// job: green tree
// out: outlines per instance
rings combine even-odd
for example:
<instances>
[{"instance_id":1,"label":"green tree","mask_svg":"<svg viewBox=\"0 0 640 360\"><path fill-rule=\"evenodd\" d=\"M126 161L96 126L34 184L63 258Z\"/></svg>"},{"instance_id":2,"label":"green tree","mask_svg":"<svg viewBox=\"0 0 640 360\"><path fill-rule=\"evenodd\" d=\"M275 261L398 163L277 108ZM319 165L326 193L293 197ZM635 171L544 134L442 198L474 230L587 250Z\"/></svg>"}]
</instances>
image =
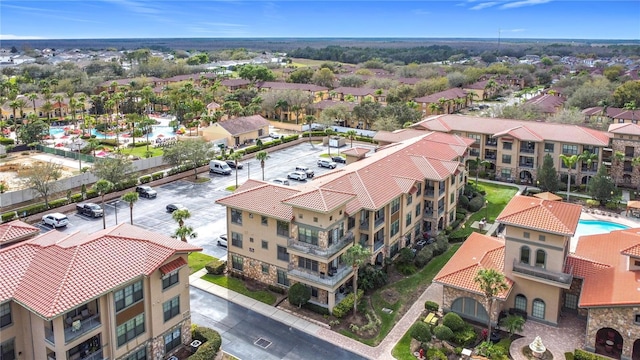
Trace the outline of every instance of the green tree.
<instances>
[{"instance_id":1,"label":"green tree","mask_svg":"<svg viewBox=\"0 0 640 360\"><path fill-rule=\"evenodd\" d=\"M234 161L235 167L234 166L235 172L235 183L236 190L238 187L238 161L242 159L243 156L242 153L238 152L234 152L229 155L228 159Z\"/></svg>"},{"instance_id":2,"label":"green tree","mask_svg":"<svg viewBox=\"0 0 640 360\"><path fill-rule=\"evenodd\" d=\"M275 80L275 76L273 72L264 66L258 65L248 64L240 67L238 71L238 75L240 78L248 80L254 83L257 81L271 81Z\"/></svg>"},{"instance_id":3,"label":"green tree","mask_svg":"<svg viewBox=\"0 0 640 360\"><path fill-rule=\"evenodd\" d=\"M260 164L262 172L262 180L264 181L265 176L264 175L265 161L270 158L270 157L266 151L261 151L256 154L256 160L260 161Z\"/></svg>"},{"instance_id":4,"label":"green tree","mask_svg":"<svg viewBox=\"0 0 640 360\"><path fill-rule=\"evenodd\" d=\"M541 190L550 192L554 193L558 191L559 187L558 179L558 175L556 170L554 166L554 162L552 157L550 154L546 154L543 159L542 167L538 169L537 174L538 175L537 182L538 186Z\"/></svg>"},{"instance_id":5,"label":"green tree","mask_svg":"<svg viewBox=\"0 0 640 360\"><path fill-rule=\"evenodd\" d=\"M197 234L191 226L185 226L187 225L177 228L172 236L174 238L180 238L183 242L187 242L187 238L191 238L193 239L197 238Z\"/></svg>"},{"instance_id":6,"label":"green tree","mask_svg":"<svg viewBox=\"0 0 640 360\"><path fill-rule=\"evenodd\" d=\"M472 166L475 170L476 180L475 179L475 184L476 190L478 187L478 179L479 175L480 167L485 167L491 164L490 163L490 162L480 158L481 157L477 157L474 159L469 161Z\"/></svg>"},{"instance_id":7,"label":"green tree","mask_svg":"<svg viewBox=\"0 0 640 360\"><path fill-rule=\"evenodd\" d=\"M329 88L333 88L333 84L335 79L335 75L330 69L326 68L321 68L315 72L312 78L312 82L317 85Z\"/></svg>"},{"instance_id":8,"label":"green tree","mask_svg":"<svg viewBox=\"0 0 640 360\"><path fill-rule=\"evenodd\" d=\"M612 193L615 195L617 191L616 187L613 181L608 174L605 166L601 166L598 171L596 175L592 177L587 186L587 190L590 196L594 199L599 201L602 206L612 199Z\"/></svg>"},{"instance_id":9,"label":"green tree","mask_svg":"<svg viewBox=\"0 0 640 360\"><path fill-rule=\"evenodd\" d=\"M29 114L29 119L26 123L17 130L17 136L20 141L24 144L29 144L39 142L43 139L48 130L48 124L43 121L44 120L37 119L35 115Z\"/></svg>"},{"instance_id":10,"label":"green tree","mask_svg":"<svg viewBox=\"0 0 640 360\"><path fill-rule=\"evenodd\" d=\"M507 330L512 337L516 332L522 332L525 322L524 318L518 315L509 315L501 320L500 325Z\"/></svg>"},{"instance_id":11,"label":"green tree","mask_svg":"<svg viewBox=\"0 0 640 360\"><path fill-rule=\"evenodd\" d=\"M207 163L214 155L214 151L213 144L205 141L202 139L198 139L194 140L189 140L179 141L173 146L165 150L163 157L164 161L169 164L176 167L186 165L193 169L195 178L197 180L197 168Z\"/></svg>"},{"instance_id":12,"label":"green tree","mask_svg":"<svg viewBox=\"0 0 640 360\"><path fill-rule=\"evenodd\" d=\"M507 283L503 274L494 269L480 269L474 278L474 282L478 285L484 296L486 301L488 318L487 323L489 335L491 332L492 307L496 297L509 288Z\"/></svg>"},{"instance_id":13,"label":"green tree","mask_svg":"<svg viewBox=\"0 0 640 360\"><path fill-rule=\"evenodd\" d=\"M568 171L567 184L567 202L569 202L570 196L570 186L571 180L572 170L575 166L575 165L579 160L579 155L570 155L560 154L559 158L561 159L565 167L567 167Z\"/></svg>"},{"instance_id":14,"label":"green tree","mask_svg":"<svg viewBox=\"0 0 640 360\"><path fill-rule=\"evenodd\" d=\"M581 154L579 156L579 160L585 164L587 169L587 170L591 171L592 167L593 164L597 162L598 158L598 155L590 152L586 150Z\"/></svg>"},{"instance_id":15,"label":"green tree","mask_svg":"<svg viewBox=\"0 0 640 360\"><path fill-rule=\"evenodd\" d=\"M311 296L311 288L301 283L295 283L289 288L288 295L288 299L291 304L300 307L304 305L310 300Z\"/></svg>"},{"instance_id":16,"label":"green tree","mask_svg":"<svg viewBox=\"0 0 640 360\"><path fill-rule=\"evenodd\" d=\"M114 186L114 183L110 181L103 178L102 178L95 183L93 187L101 198L101 206L104 212L104 196L108 193L113 190ZM103 222L103 229L106 229L106 214L103 214L102 218Z\"/></svg>"},{"instance_id":17,"label":"green tree","mask_svg":"<svg viewBox=\"0 0 640 360\"><path fill-rule=\"evenodd\" d=\"M49 209L49 196L57 191L58 187L56 181L62 176L62 165L52 162L35 162L32 166L24 171L21 176L25 181L27 186L32 189L42 197L44 198L46 208Z\"/></svg>"},{"instance_id":18,"label":"green tree","mask_svg":"<svg viewBox=\"0 0 640 360\"><path fill-rule=\"evenodd\" d=\"M356 139L356 138L358 134L356 130L349 130L345 132L346 136L350 141L350 146L352 149L353 145L353 140Z\"/></svg>"},{"instance_id":19,"label":"green tree","mask_svg":"<svg viewBox=\"0 0 640 360\"><path fill-rule=\"evenodd\" d=\"M129 204L130 212L130 222L132 226L133 224L133 209L134 205L138 200L140 195L136 192L134 191L126 193L122 196L122 200L128 203Z\"/></svg>"},{"instance_id":20,"label":"green tree","mask_svg":"<svg viewBox=\"0 0 640 360\"><path fill-rule=\"evenodd\" d=\"M175 210L172 214L172 218L178 223L179 227L180 227L184 226L184 220L188 219L191 217L191 213L186 209L178 209L180 210Z\"/></svg>"},{"instance_id":21,"label":"green tree","mask_svg":"<svg viewBox=\"0 0 640 360\"><path fill-rule=\"evenodd\" d=\"M624 83L615 89L613 96L615 102L618 107L624 107L625 104L633 101L637 104L640 104L640 80L631 80Z\"/></svg>"},{"instance_id":22,"label":"green tree","mask_svg":"<svg viewBox=\"0 0 640 360\"><path fill-rule=\"evenodd\" d=\"M637 104L635 100L633 100L626 103L625 103L623 108L627 110L631 110L632 112L632 123L635 123L635 112L638 108Z\"/></svg>"},{"instance_id":23,"label":"green tree","mask_svg":"<svg viewBox=\"0 0 640 360\"><path fill-rule=\"evenodd\" d=\"M324 131L327 136L327 146L329 158L331 156L330 152L331 144L331 136L335 133L332 128L328 127L324 129Z\"/></svg>"},{"instance_id":24,"label":"green tree","mask_svg":"<svg viewBox=\"0 0 640 360\"><path fill-rule=\"evenodd\" d=\"M371 253L369 249L363 247L359 244L355 244L346 251L342 256L343 261L347 264L351 265L353 272L353 284L354 294L356 295L356 299L354 302L354 316L357 311L357 299L358 289L357 285L358 275L359 268L367 263L371 257Z\"/></svg>"},{"instance_id":25,"label":"green tree","mask_svg":"<svg viewBox=\"0 0 640 360\"><path fill-rule=\"evenodd\" d=\"M299 68L292 72L289 77L288 82L296 83L307 84L311 83L314 73L314 72L311 68L307 67L303 68Z\"/></svg>"},{"instance_id":26,"label":"green tree","mask_svg":"<svg viewBox=\"0 0 640 360\"><path fill-rule=\"evenodd\" d=\"M135 169L131 160L127 157L121 154L117 154L113 157L97 159L91 171L97 178L106 180L116 185L126 182L133 178L133 176Z\"/></svg>"}]
</instances>

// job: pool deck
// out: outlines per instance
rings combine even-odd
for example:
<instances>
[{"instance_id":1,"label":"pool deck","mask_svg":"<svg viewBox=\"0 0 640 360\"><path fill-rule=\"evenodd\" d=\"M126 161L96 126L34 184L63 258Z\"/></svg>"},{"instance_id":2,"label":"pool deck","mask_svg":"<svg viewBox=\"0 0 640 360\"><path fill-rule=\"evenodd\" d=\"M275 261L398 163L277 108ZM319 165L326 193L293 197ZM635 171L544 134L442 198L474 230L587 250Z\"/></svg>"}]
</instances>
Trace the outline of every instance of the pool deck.
<instances>
[{"instance_id":1,"label":"pool deck","mask_svg":"<svg viewBox=\"0 0 640 360\"><path fill-rule=\"evenodd\" d=\"M611 222L624 225L632 228L636 228L640 227L640 219L635 217L630 216L626 216L626 211L624 211L620 214L604 211L596 210L592 212L586 208L584 208L579 220L594 220ZM575 252L576 247L579 240L575 238L571 239L570 251Z\"/></svg>"}]
</instances>

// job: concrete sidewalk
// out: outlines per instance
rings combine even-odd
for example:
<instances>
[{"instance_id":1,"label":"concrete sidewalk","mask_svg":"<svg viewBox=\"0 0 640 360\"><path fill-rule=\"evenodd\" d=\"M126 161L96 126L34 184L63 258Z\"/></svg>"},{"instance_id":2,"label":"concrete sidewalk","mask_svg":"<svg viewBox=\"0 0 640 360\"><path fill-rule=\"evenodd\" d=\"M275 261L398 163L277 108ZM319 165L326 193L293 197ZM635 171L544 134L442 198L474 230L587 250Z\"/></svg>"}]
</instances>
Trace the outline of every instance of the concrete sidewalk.
<instances>
[{"instance_id":1,"label":"concrete sidewalk","mask_svg":"<svg viewBox=\"0 0 640 360\"><path fill-rule=\"evenodd\" d=\"M424 310L424 304L427 299L440 303L442 299L442 286L435 284L430 285L404 315L380 344L375 347L371 347L333 331L327 327L282 310L250 298L200 278L206 274L206 269L202 269L191 275L189 281L192 286L237 304L299 330L370 359L394 359L391 353L394 346L407 331Z\"/></svg>"}]
</instances>

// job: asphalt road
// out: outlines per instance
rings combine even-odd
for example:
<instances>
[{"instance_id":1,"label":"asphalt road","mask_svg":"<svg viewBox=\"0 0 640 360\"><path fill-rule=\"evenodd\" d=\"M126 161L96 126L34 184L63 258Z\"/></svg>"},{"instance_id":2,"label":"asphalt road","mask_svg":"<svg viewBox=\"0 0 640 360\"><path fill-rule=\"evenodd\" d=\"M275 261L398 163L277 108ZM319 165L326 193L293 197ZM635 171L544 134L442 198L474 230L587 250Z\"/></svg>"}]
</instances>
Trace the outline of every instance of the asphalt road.
<instances>
[{"instance_id":1,"label":"asphalt road","mask_svg":"<svg viewBox=\"0 0 640 360\"><path fill-rule=\"evenodd\" d=\"M321 339L317 338L279 322L195 288L191 288L191 295L192 323L208 327L218 331L222 337L222 347L225 351L242 360L255 359L268 360L273 359L338 360L347 360L367 359L356 354L338 347Z\"/></svg>"},{"instance_id":2,"label":"asphalt road","mask_svg":"<svg viewBox=\"0 0 640 360\"><path fill-rule=\"evenodd\" d=\"M173 234L178 226L164 207L170 203L180 203L190 210L191 217L184 222L195 230L197 237L187 241L203 248L203 253L219 258L226 258L227 250L216 245L218 235L226 232L225 208L214 203L218 199L232 193L225 188L235 185L236 175L235 171L229 176L205 173L198 176L211 178L209 182L197 184L181 180L155 188L158 193L157 198L153 199L140 198L133 206L133 224L158 233ZM294 171L297 165L304 165L314 170L316 176L330 171L330 169L319 167L316 162L320 154L326 153L327 146L313 145L306 142L277 152L269 153L270 158L265 161L264 180L270 181L278 177L286 177L288 172ZM92 233L103 229L102 218L90 218L74 212L67 214L70 223L67 227L58 230L67 233L78 231ZM105 204L106 227L131 220L129 205L124 201L110 201ZM249 178L262 180L262 171L259 161L252 159L243 163L243 169L238 171L238 183L241 184ZM52 229L45 225L39 225L44 232ZM331 155L338 154L338 149L332 148ZM292 187L299 183L295 180L290 180ZM100 205L100 198L92 199ZM348 144L340 150L349 149ZM346 165L338 164L337 169ZM364 145L373 148L372 145Z\"/></svg>"}]
</instances>

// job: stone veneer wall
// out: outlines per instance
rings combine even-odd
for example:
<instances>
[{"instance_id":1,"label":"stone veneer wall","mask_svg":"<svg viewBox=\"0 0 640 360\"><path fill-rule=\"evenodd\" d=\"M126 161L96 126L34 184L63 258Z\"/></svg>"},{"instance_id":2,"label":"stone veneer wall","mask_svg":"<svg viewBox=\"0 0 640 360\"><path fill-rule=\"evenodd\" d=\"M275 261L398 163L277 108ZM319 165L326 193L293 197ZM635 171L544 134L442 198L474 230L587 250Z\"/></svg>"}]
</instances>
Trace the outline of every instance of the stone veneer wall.
<instances>
[{"instance_id":1,"label":"stone veneer wall","mask_svg":"<svg viewBox=\"0 0 640 360\"><path fill-rule=\"evenodd\" d=\"M640 306L626 307L591 308L589 308L586 335L586 348L595 349L596 335L598 330L602 328L612 328L618 331L623 339L623 344L622 357L628 359L632 357L633 343L640 338L640 325L635 323L635 315L640 313Z\"/></svg>"},{"instance_id":2,"label":"stone veneer wall","mask_svg":"<svg viewBox=\"0 0 640 360\"><path fill-rule=\"evenodd\" d=\"M165 354L165 349L164 336L179 327L181 328L181 340L183 345L187 345L191 343L191 324L190 317L185 320L176 326L175 326L159 336L153 339L151 343L151 353L149 358L153 360L163 360L167 356L179 350L181 347L176 347L171 353Z\"/></svg>"},{"instance_id":3,"label":"stone veneer wall","mask_svg":"<svg viewBox=\"0 0 640 360\"><path fill-rule=\"evenodd\" d=\"M581 290L583 282L583 279L574 277L571 284L570 288L562 291L561 300L561 308L564 308L565 300L565 294L572 294L576 295L579 300L580 298ZM588 315L588 309L578 307L577 312L578 316L587 317Z\"/></svg>"},{"instance_id":4,"label":"stone veneer wall","mask_svg":"<svg viewBox=\"0 0 640 360\"><path fill-rule=\"evenodd\" d=\"M627 146L634 147L634 157L640 156L640 145L637 140L625 140L618 138L612 139L612 144L613 154L615 154L615 151L620 151L625 154L625 147ZM624 160L618 163L612 159L611 174L615 181L619 184L623 184L623 174L629 174L628 172L624 172ZM624 185L635 186L640 183L640 172L638 171L636 166L633 166L633 170L630 175L631 175L631 184L626 184Z\"/></svg>"},{"instance_id":5,"label":"stone veneer wall","mask_svg":"<svg viewBox=\"0 0 640 360\"><path fill-rule=\"evenodd\" d=\"M463 297L473 298L485 307L485 310L487 310L485 305L486 301L484 296L459 289L450 287L445 285L443 288L443 303L441 307L446 310L450 310L453 302L457 299ZM497 321L499 312L501 311L503 302L498 301L494 301L492 314L490 315L492 323Z\"/></svg>"}]
</instances>

